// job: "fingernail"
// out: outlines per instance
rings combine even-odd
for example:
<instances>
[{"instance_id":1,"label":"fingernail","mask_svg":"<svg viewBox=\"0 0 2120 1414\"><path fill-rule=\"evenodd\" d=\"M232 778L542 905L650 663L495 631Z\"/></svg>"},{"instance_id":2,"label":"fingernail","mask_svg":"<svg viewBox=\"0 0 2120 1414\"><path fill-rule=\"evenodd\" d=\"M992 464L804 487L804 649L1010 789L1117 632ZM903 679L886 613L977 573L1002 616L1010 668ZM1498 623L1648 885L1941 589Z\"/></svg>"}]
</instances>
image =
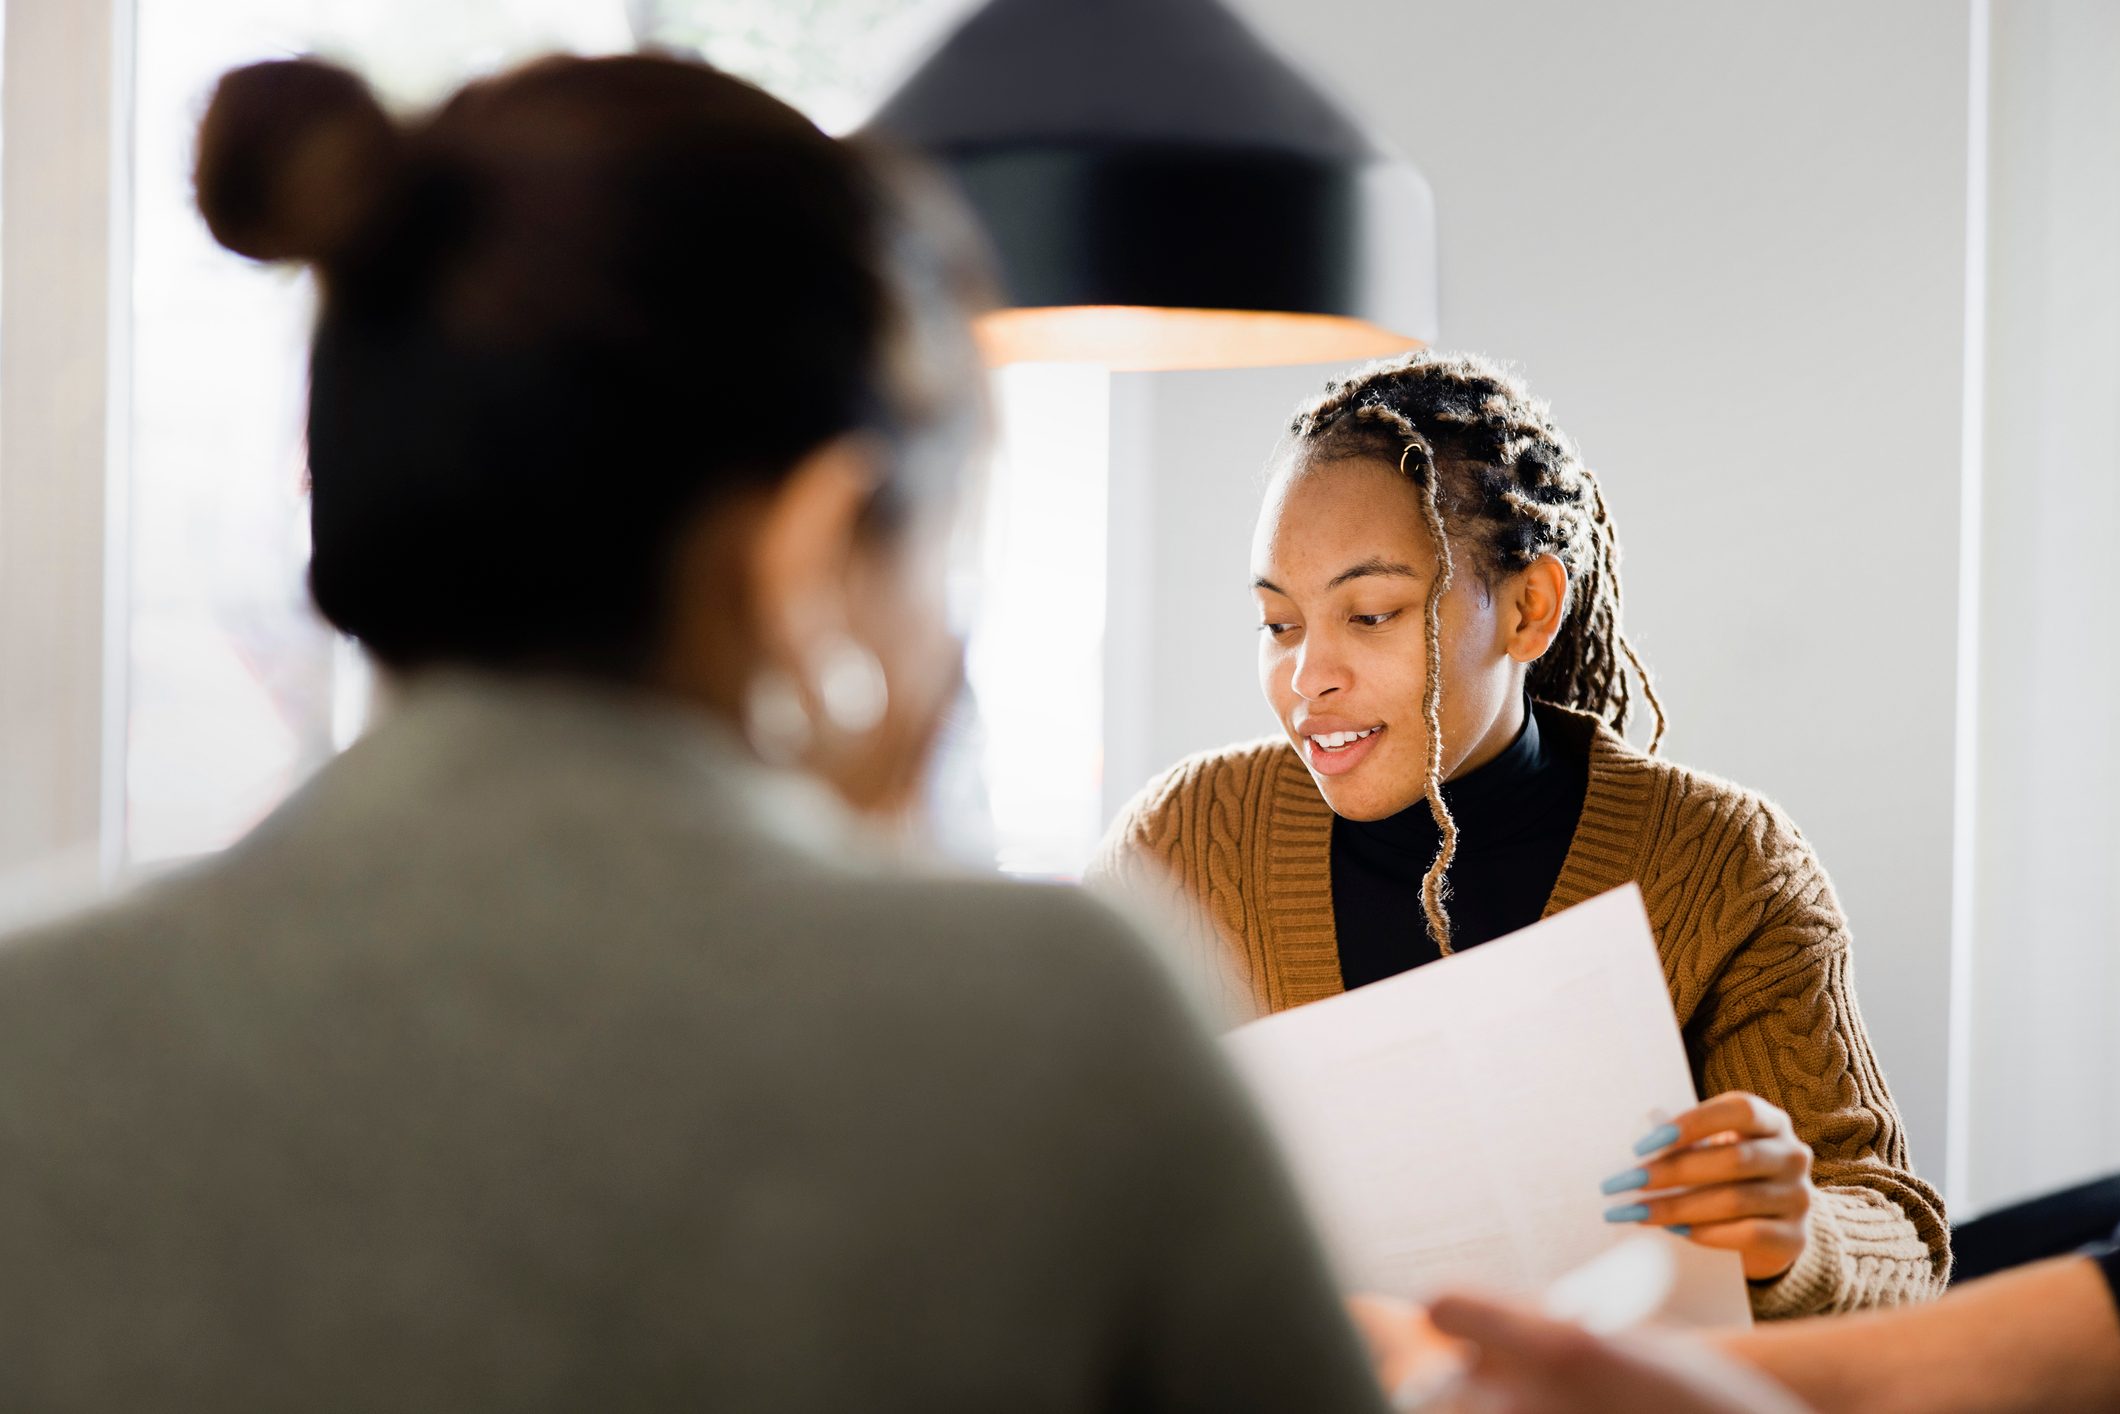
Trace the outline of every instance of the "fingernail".
<instances>
[{"instance_id":1,"label":"fingernail","mask_svg":"<svg viewBox=\"0 0 2120 1414\"><path fill-rule=\"evenodd\" d=\"M1666 1230L1671 1234L1682 1238L1690 1236L1691 1230L1690 1225L1671 1225Z\"/></svg>"},{"instance_id":2,"label":"fingernail","mask_svg":"<svg viewBox=\"0 0 2120 1414\"><path fill-rule=\"evenodd\" d=\"M1649 1208L1641 1203L1610 1208L1603 1213L1604 1220L1609 1223L1624 1223L1641 1222L1649 1216Z\"/></svg>"},{"instance_id":3,"label":"fingernail","mask_svg":"<svg viewBox=\"0 0 2120 1414\"><path fill-rule=\"evenodd\" d=\"M1633 1145L1636 1155L1646 1155L1668 1147L1677 1142L1680 1136L1678 1128L1674 1125L1664 1124Z\"/></svg>"},{"instance_id":4,"label":"fingernail","mask_svg":"<svg viewBox=\"0 0 2120 1414\"><path fill-rule=\"evenodd\" d=\"M1601 1193L1611 1195L1643 1188L1647 1185L1648 1177L1645 1170L1637 1168L1613 1176L1604 1180L1601 1184Z\"/></svg>"}]
</instances>

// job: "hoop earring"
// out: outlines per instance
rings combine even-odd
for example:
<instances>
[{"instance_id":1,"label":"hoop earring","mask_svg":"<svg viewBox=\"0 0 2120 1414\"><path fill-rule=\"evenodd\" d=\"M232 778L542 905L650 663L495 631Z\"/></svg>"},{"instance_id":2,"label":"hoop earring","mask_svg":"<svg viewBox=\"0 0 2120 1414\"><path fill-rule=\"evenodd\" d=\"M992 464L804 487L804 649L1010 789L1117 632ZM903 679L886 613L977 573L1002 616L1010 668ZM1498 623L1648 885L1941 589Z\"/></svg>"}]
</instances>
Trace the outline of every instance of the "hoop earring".
<instances>
[{"instance_id":1,"label":"hoop earring","mask_svg":"<svg viewBox=\"0 0 2120 1414\"><path fill-rule=\"evenodd\" d=\"M822 714L833 729L847 736L865 735L881 723L889 707L889 684L881 663L875 654L850 636L842 634L831 637L818 654L817 693Z\"/></svg>"},{"instance_id":2,"label":"hoop earring","mask_svg":"<svg viewBox=\"0 0 2120 1414\"><path fill-rule=\"evenodd\" d=\"M745 691L743 710L743 733L760 760L777 767L794 767L809 750L815 738L815 725L800 689L788 674L769 667L754 675Z\"/></svg>"}]
</instances>

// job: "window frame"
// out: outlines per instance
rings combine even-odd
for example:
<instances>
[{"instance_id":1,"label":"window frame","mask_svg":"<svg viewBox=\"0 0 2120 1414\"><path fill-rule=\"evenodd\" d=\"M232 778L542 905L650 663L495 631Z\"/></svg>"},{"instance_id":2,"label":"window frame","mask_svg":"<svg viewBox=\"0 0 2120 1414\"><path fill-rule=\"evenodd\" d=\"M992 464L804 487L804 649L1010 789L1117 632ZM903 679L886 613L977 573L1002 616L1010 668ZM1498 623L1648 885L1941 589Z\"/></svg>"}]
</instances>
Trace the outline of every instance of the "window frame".
<instances>
[{"instance_id":1,"label":"window frame","mask_svg":"<svg viewBox=\"0 0 2120 1414\"><path fill-rule=\"evenodd\" d=\"M113 880L120 865L124 820L131 233L133 2L124 0L5 0L5 65L0 87L0 435L0 794L0 901Z\"/></svg>"}]
</instances>

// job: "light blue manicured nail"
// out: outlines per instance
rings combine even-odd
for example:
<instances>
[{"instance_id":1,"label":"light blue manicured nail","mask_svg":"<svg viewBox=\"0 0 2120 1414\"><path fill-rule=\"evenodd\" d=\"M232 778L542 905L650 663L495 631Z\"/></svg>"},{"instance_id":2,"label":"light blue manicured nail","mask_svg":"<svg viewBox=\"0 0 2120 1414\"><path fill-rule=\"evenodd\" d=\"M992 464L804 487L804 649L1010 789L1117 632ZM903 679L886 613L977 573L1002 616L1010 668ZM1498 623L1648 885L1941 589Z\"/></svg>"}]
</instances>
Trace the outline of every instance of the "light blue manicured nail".
<instances>
[{"instance_id":1,"label":"light blue manicured nail","mask_svg":"<svg viewBox=\"0 0 2120 1414\"><path fill-rule=\"evenodd\" d=\"M1674 1125L1665 1124L1652 1132L1634 1145L1634 1152L1638 1155L1646 1155L1668 1147L1677 1142L1680 1136L1678 1128Z\"/></svg>"},{"instance_id":2,"label":"light blue manicured nail","mask_svg":"<svg viewBox=\"0 0 2120 1414\"><path fill-rule=\"evenodd\" d=\"M1690 1236L1691 1229L1690 1225L1674 1225L1665 1229L1671 1234L1682 1238Z\"/></svg>"},{"instance_id":3,"label":"light blue manicured nail","mask_svg":"<svg viewBox=\"0 0 2120 1414\"><path fill-rule=\"evenodd\" d=\"M1607 1223L1624 1223L1641 1222L1649 1216L1649 1208L1641 1203L1610 1208L1602 1214Z\"/></svg>"},{"instance_id":4,"label":"light blue manicured nail","mask_svg":"<svg viewBox=\"0 0 2120 1414\"><path fill-rule=\"evenodd\" d=\"M1643 1188L1647 1185L1648 1177L1645 1170L1637 1168L1613 1176L1601 1182L1601 1194L1612 1195Z\"/></svg>"}]
</instances>

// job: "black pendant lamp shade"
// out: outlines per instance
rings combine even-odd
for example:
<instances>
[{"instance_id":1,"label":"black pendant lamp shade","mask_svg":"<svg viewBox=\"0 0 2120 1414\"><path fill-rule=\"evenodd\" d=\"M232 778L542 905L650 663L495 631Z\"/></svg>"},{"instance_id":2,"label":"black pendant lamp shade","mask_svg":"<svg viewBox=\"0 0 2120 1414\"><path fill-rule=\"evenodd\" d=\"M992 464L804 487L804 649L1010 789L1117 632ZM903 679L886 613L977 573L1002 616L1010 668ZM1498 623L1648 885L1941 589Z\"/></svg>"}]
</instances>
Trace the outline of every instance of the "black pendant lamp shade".
<instances>
[{"instance_id":1,"label":"black pendant lamp shade","mask_svg":"<svg viewBox=\"0 0 2120 1414\"><path fill-rule=\"evenodd\" d=\"M1434 339L1436 316L1434 203L1421 174L1384 150L1216 0L989 0L875 114L873 130L925 153L953 176L985 224L999 255L1008 307L985 318L981 333L992 361L1083 360L1118 369L1212 367L1346 360L1402 350Z\"/></svg>"}]
</instances>

